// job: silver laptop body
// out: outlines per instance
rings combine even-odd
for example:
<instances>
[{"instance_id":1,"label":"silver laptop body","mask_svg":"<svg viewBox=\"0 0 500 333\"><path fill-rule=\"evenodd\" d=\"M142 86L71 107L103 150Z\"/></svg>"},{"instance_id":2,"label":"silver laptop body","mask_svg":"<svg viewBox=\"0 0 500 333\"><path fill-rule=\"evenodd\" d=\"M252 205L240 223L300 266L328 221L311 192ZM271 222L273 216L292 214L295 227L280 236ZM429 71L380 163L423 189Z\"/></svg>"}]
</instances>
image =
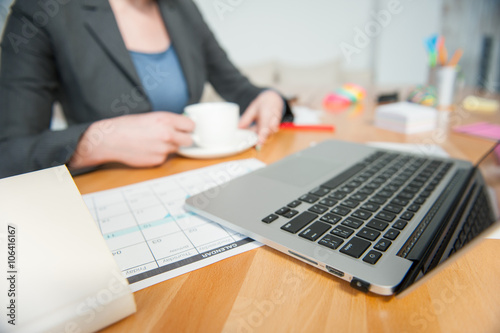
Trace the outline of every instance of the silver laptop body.
<instances>
[{"instance_id":1,"label":"silver laptop body","mask_svg":"<svg viewBox=\"0 0 500 333\"><path fill-rule=\"evenodd\" d=\"M464 244L492 225L496 219L489 201L484 198L485 189L481 175L471 163L459 160L408 154L381 149L359 144L328 140L287 157L273 164L186 199L187 209L248 236L269 246L347 281L356 289L383 295L390 295L401 292L461 247L456 245L456 240L465 237ZM482 221L473 235L470 225L468 236L462 230L475 206L479 206L480 196L482 216L476 217Z\"/></svg>"}]
</instances>

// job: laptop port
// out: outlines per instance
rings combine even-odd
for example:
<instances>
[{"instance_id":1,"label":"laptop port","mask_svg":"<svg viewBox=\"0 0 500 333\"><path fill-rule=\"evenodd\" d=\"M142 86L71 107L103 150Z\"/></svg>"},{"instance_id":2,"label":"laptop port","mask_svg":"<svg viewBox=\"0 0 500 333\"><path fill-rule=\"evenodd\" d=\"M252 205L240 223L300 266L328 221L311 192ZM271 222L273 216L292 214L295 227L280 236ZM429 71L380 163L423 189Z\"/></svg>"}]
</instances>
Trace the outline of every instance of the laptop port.
<instances>
[{"instance_id":1,"label":"laptop port","mask_svg":"<svg viewBox=\"0 0 500 333\"><path fill-rule=\"evenodd\" d=\"M293 255L297 257L314 265L318 265L318 263L310 259L296 253L289 250L288 252Z\"/></svg>"},{"instance_id":2,"label":"laptop port","mask_svg":"<svg viewBox=\"0 0 500 333\"><path fill-rule=\"evenodd\" d=\"M341 271L333 268L327 265L325 266L329 273L333 274L337 276L342 277L344 276L344 272Z\"/></svg>"}]
</instances>

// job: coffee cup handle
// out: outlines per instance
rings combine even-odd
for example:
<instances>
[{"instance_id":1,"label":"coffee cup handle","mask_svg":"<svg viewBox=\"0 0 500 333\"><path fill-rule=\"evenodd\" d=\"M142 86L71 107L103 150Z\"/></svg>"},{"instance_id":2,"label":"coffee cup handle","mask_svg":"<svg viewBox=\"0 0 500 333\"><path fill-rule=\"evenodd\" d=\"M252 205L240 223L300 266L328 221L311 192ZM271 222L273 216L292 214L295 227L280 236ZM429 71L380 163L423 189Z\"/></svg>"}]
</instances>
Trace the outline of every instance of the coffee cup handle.
<instances>
[{"instance_id":1,"label":"coffee cup handle","mask_svg":"<svg viewBox=\"0 0 500 333\"><path fill-rule=\"evenodd\" d=\"M194 145L199 146L200 146L200 140L198 135L194 133L193 134L192 132L191 137L193 141Z\"/></svg>"},{"instance_id":2,"label":"coffee cup handle","mask_svg":"<svg viewBox=\"0 0 500 333\"><path fill-rule=\"evenodd\" d=\"M198 135L197 135L193 132L192 134L191 132L191 137L194 144L195 145L199 146L199 144L200 140ZM184 114L194 122L196 123L197 118L193 115L189 114Z\"/></svg>"}]
</instances>

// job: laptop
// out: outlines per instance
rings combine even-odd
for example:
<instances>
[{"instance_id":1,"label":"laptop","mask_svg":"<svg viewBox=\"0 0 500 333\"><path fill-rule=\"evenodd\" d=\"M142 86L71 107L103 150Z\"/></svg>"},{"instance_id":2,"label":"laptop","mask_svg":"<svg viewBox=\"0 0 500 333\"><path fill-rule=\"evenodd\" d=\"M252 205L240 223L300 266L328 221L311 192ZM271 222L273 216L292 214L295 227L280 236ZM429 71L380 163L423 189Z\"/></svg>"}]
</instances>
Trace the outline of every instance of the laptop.
<instances>
[{"instance_id":1,"label":"laptop","mask_svg":"<svg viewBox=\"0 0 500 333\"><path fill-rule=\"evenodd\" d=\"M498 226L498 202L485 180L500 188L500 165L494 150L490 150L475 167L468 161L405 153L377 148L366 145L333 140L328 140L260 169L186 199L186 209L246 235L284 253L349 282L352 287L362 291L383 295L399 294L459 252L474 240ZM482 177L482 169L489 170L488 177Z\"/></svg>"}]
</instances>

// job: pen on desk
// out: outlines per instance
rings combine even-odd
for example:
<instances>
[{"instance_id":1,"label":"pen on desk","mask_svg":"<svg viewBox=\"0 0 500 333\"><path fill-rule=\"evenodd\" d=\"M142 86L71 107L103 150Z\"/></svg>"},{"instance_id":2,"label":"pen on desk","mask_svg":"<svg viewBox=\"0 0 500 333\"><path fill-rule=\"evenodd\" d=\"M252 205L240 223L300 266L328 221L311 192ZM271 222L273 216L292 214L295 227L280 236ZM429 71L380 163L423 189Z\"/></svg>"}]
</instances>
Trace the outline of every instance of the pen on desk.
<instances>
[{"instance_id":1,"label":"pen on desk","mask_svg":"<svg viewBox=\"0 0 500 333\"><path fill-rule=\"evenodd\" d=\"M317 124L301 125L297 125L293 123L289 122L285 122L280 125L281 130L282 129L298 130L307 131L328 131L332 132L336 129L333 125L321 124L315 125Z\"/></svg>"}]
</instances>

